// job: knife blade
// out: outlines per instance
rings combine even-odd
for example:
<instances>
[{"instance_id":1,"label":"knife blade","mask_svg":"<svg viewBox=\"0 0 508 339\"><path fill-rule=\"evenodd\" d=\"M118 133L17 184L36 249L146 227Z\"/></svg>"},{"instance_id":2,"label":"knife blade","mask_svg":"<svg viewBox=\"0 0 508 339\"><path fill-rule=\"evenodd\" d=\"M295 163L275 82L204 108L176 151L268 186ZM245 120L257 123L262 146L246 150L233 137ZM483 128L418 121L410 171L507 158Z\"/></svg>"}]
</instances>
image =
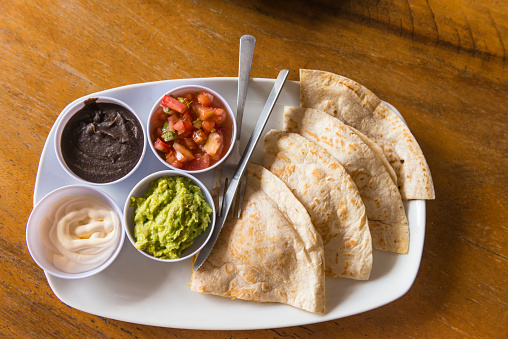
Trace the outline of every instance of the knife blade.
<instances>
[{"instance_id":1,"label":"knife blade","mask_svg":"<svg viewBox=\"0 0 508 339\"><path fill-rule=\"evenodd\" d=\"M278 76L270 93L246 147L236 171L228 187L224 196L223 207L223 212L221 216L217 216L214 230L208 242L199 253L194 263L194 270L198 270L207 258L212 250L224 224L227 218L233 200L239 185L240 180L246 169L247 164L251 156L279 96L289 73L289 71L285 69L280 71Z\"/></svg>"}]
</instances>

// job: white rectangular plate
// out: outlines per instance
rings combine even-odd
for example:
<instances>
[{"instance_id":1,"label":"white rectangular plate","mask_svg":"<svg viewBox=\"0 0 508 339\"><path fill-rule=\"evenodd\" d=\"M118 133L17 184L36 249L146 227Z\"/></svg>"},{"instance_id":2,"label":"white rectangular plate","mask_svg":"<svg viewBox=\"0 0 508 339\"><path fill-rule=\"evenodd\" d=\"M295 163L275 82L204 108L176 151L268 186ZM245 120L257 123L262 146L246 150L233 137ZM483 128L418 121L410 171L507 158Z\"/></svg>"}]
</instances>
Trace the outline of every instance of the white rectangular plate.
<instances>
[{"instance_id":1,"label":"white rectangular plate","mask_svg":"<svg viewBox=\"0 0 508 339\"><path fill-rule=\"evenodd\" d=\"M175 263L162 263L151 260L138 253L129 241L125 241L121 253L113 264L100 274L88 278L73 280L60 279L46 274L50 286L60 300L71 307L99 316L140 324L189 329L254 329L284 327L327 321L360 313L382 306L397 299L406 293L413 283L419 267L423 249L425 229L425 200L405 202L410 228L410 247L407 256L375 250L373 268L369 281L326 278L326 313L322 315L314 314L285 305L273 303L259 303L205 295L190 291L191 261ZM206 86L222 94L232 107L236 107L237 78L204 78L198 79L171 80L133 85L112 89L86 96L109 96L124 101L136 111L145 126L150 110L157 99L172 88L192 84ZM54 149L54 126L49 134L41 156L34 192L34 205L48 193L61 186L78 183L60 168ZM248 140L263 106L274 83L273 79L251 79L247 99L242 128L242 147ZM148 148L142 164L134 174L119 184L99 187L117 201L118 206L123 206L129 192L137 182L150 173L165 169ZM265 132L273 128L281 129L283 106L299 106L299 83L289 81L285 86L266 127ZM214 173L196 175L207 187L212 188ZM262 140L260 141L251 160L259 163L261 159Z\"/></svg>"}]
</instances>

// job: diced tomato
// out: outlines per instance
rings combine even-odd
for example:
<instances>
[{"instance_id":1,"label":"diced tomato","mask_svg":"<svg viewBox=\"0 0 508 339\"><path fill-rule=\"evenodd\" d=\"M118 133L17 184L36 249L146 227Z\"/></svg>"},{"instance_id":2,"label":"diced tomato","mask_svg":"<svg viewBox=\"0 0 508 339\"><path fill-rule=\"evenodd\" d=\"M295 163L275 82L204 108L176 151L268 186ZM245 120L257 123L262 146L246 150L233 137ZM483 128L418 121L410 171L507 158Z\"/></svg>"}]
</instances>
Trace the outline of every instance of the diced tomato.
<instances>
[{"instance_id":1,"label":"diced tomato","mask_svg":"<svg viewBox=\"0 0 508 339\"><path fill-rule=\"evenodd\" d=\"M183 141L184 146L191 150L197 149L197 143L192 139L194 138L184 138Z\"/></svg>"},{"instance_id":2,"label":"diced tomato","mask_svg":"<svg viewBox=\"0 0 508 339\"><path fill-rule=\"evenodd\" d=\"M189 161L195 159L195 157L192 152L182 145L178 143L175 142L173 145L174 148L177 152L177 157L178 161L183 162Z\"/></svg>"},{"instance_id":3,"label":"diced tomato","mask_svg":"<svg viewBox=\"0 0 508 339\"><path fill-rule=\"evenodd\" d=\"M202 126L203 129L209 132L215 127L215 123L212 121L203 121Z\"/></svg>"},{"instance_id":4,"label":"diced tomato","mask_svg":"<svg viewBox=\"0 0 508 339\"><path fill-rule=\"evenodd\" d=\"M186 121L190 121L191 122L195 120L192 114L189 110L187 110L183 113L182 118L182 120Z\"/></svg>"},{"instance_id":5,"label":"diced tomato","mask_svg":"<svg viewBox=\"0 0 508 339\"><path fill-rule=\"evenodd\" d=\"M193 112L193 113L197 115L197 107L199 106L203 106L198 102L193 102L190 104L190 108Z\"/></svg>"},{"instance_id":6,"label":"diced tomato","mask_svg":"<svg viewBox=\"0 0 508 339\"><path fill-rule=\"evenodd\" d=\"M176 151L176 155L177 161L182 162L182 163L187 161L186 157L180 152L178 151Z\"/></svg>"},{"instance_id":7,"label":"diced tomato","mask_svg":"<svg viewBox=\"0 0 508 339\"><path fill-rule=\"evenodd\" d=\"M188 170L199 170L207 168L210 166L210 157L208 154L200 155L202 154L197 154L195 159L190 162L188 166Z\"/></svg>"},{"instance_id":8,"label":"diced tomato","mask_svg":"<svg viewBox=\"0 0 508 339\"><path fill-rule=\"evenodd\" d=\"M222 145L223 141L223 137L221 133L216 132L212 132L208 137L208 139L204 146L204 149L206 153L213 157L214 156L221 150Z\"/></svg>"},{"instance_id":9,"label":"diced tomato","mask_svg":"<svg viewBox=\"0 0 508 339\"><path fill-rule=\"evenodd\" d=\"M193 130L193 126L191 121L185 120L184 122L183 120L184 126L184 127L186 135L189 135Z\"/></svg>"},{"instance_id":10,"label":"diced tomato","mask_svg":"<svg viewBox=\"0 0 508 339\"><path fill-rule=\"evenodd\" d=\"M171 151L171 146L170 146L165 143L159 138L158 137L154 143L154 148L159 151L161 151L167 153Z\"/></svg>"},{"instance_id":11,"label":"diced tomato","mask_svg":"<svg viewBox=\"0 0 508 339\"><path fill-rule=\"evenodd\" d=\"M192 137L195 143L201 145L205 143L208 137L206 133L201 129L197 129L199 130L195 130Z\"/></svg>"},{"instance_id":12,"label":"diced tomato","mask_svg":"<svg viewBox=\"0 0 508 339\"><path fill-rule=\"evenodd\" d=\"M203 121L208 120L213 117L215 116L215 109L212 107L207 107L198 103L193 106L193 108L199 119Z\"/></svg>"},{"instance_id":13,"label":"diced tomato","mask_svg":"<svg viewBox=\"0 0 508 339\"><path fill-rule=\"evenodd\" d=\"M217 161L221 159L224 145L224 140L225 138L224 133L224 129L221 127L220 127L215 130L215 133L219 134L220 138L221 136L222 141L218 151L217 152L214 156L211 156L211 160Z\"/></svg>"},{"instance_id":14,"label":"diced tomato","mask_svg":"<svg viewBox=\"0 0 508 339\"><path fill-rule=\"evenodd\" d=\"M169 108L174 110L180 113L184 112L186 108L186 105L178 100L166 94L163 98L161 102L161 106Z\"/></svg>"},{"instance_id":15,"label":"diced tomato","mask_svg":"<svg viewBox=\"0 0 508 339\"><path fill-rule=\"evenodd\" d=\"M173 163L169 163L174 167L179 169L183 169L185 165L184 163L180 162L175 160Z\"/></svg>"},{"instance_id":16,"label":"diced tomato","mask_svg":"<svg viewBox=\"0 0 508 339\"><path fill-rule=\"evenodd\" d=\"M184 124L182 120L178 120L173 126L176 132L177 130L178 134L182 134L186 131L185 130Z\"/></svg>"},{"instance_id":17,"label":"diced tomato","mask_svg":"<svg viewBox=\"0 0 508 339\"><path fill-rule=\"evenodd\" d=\"M183 169L185 165L183 162L179 162L177 159L176 154L178 152L174 151L174 152L172 151L171 153L167 153L166 156L166 162L172 166L179 169Z\"/></svg>"},{"instance_id":18,"label":"diced tomato","mask_svg":"<svg viewBox=\"0 0 508 339\"><path fill-rule=\"evenodd\" d=\"M177 152L172 148L166 153L165 154L165 158L166 160L172 157L172 156L174 157L175 156L175 152Z\"/></svg>"},{"instance_id":19,"label":"diced tomato","mask_svg":"<svg viewBox=\"0 0 508 339\"><path fill-rule=\"evenodd\" d=\"M178 133L178 135L180 135L191 132L193 129L192 123L190 121L184 120L180 120L174 124L174 128Z\"/></svg>"},{"instance_id":20,"label":"diced tomato","mask_svg":"<svg viewBox=\"0 0 508 339\"><path fill-rule=\"evenodd\" d=\"M207 107L212 107L213 103L213 96L211 93L205 92L201 92L197 97L200 104Z\"/></svg>"},{"instance_id":21,"label":"diced tomato","mask_svg":"<svg viewBox=\"0 0 508 339\"><path fill-rule=\"evenodd\" d=\"M225 111L221 109L216 109L216 114L210 120L214 122L217 125L222 125L226 119L227 115Z\"/></svg>"},{"instance_id":22,"label":"diced tomato","mask_svg":"<svg viewBox=\"0 0 508 339\"><path fill-rule=\"evenodd\" d=\"M174 132L176 131L174 127L175 122L176 124L177 118L175 115L171 115L170 117L169 115L167 122L168 122L167 127L167 131Z\"/></svg>"}]
</instances>

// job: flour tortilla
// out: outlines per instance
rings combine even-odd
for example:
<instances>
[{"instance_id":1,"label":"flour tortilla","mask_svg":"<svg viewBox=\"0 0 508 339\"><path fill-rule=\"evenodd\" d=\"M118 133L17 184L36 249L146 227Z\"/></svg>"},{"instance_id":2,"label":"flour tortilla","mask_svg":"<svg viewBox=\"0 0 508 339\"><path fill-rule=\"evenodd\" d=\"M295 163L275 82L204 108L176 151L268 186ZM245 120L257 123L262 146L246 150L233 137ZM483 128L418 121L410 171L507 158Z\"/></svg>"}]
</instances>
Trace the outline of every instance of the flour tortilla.
<instances>
[{"instance_id":1,"label":"flour tortilla","mask_svg":"<svg viewBox=\"0 0 508 339\"><path fill-rule=\"evenodd\" d=\"M350 129L354 131L362 140L374 153L382 163L389 175L395 185L397 186L397 176L394 169L390 164L385 156L382 148L364 134L359 131L351 126L347 125Z\"/></svg>"},{"instance_id":2,"label":"flour tortilla","mask_svg":"<svg viewBox=\"0 0 508 339\"><path fill-rule=\"evenodd\" d=\"M228 219L211 253L198 271L193 271L191 281L191 290L202 293L262 302L279 302L303 309L310 312L324 313L325 307L324 249L321 238L314 228L307 212L300 202L296 199L286 185L266 169L250 162L247 168L247 186L241 219Z\"/></svg>"},{"instance_id":3,"label":"flour tortilla","mask_svg":"<svg viewBox=\"0 0 508 339\"><path fill-rule=\"evenodd\" d=\"M309 108L295 107L284 107L283 125L285 131L297 133L321 146L342 164L355 183L366 209L369 227L372 238L373 248L398 253L407 253L409 245L409 230L408 223L400 194L395 184L381 161L374 152L352 128L339 120L323 112Z\"/></svg>"},{"instance_id":4,"label":"flour tortilla","mask_svg":"<svg viewBox=\"0 0 508 339\"><path fill-rule=\"evenodd\" d=\"M385 156L397 174L397 184L403 200L416 199L434 199L435 195L433 183L429 167L421 150L416 140L403 120L385 103L372 92L355 81L339 75L328 72L302 69L300 73L300 106L321 110L339 119L363 133L381 147Z\"/></svg>"},{"instance_id":5,"label":"flour tortilla","mask_svg":"<svg viewBox=\"0 0 508 339\"><path fill-rule=\"evenodd\" d=\"M372 266L372 243L365 208L359 193L352 179L340 163L321 147L298 134L272 130L266 135L264 140L263 165L282 180L291 190L295 196L309 212L313 224L323 240L325 251L325 275L333 277L344 277L362 280L368 280Z\"/></svg>"}]
</instances>

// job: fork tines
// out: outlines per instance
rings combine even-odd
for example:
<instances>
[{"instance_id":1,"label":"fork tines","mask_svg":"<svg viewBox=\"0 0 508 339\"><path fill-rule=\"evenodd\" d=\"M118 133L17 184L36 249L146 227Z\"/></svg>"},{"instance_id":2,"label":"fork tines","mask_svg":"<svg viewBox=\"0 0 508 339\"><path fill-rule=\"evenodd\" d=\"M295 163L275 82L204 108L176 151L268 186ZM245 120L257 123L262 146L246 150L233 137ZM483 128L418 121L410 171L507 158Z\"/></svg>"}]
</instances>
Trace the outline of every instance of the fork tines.
<instances>
[{"instance_id":1,"label":"fork tines","mask_svg":"<svg viewBox=\"0 0 508 339\"><path fill-rule=\"evenodd\" d=\"M246 186L246 178L244 175L240 180L238 190L233 199L231 205L230 212L228 217L233 218L235 214L235 210L237 213L237 218L240 218L243 207L243 202L245 194ZM218 203L218 215L221 216L223 208L224 200L224 195L228 187L230 182L230 178L228 177L221 176L221 182Z\"/></svg>"}]
</instances>

